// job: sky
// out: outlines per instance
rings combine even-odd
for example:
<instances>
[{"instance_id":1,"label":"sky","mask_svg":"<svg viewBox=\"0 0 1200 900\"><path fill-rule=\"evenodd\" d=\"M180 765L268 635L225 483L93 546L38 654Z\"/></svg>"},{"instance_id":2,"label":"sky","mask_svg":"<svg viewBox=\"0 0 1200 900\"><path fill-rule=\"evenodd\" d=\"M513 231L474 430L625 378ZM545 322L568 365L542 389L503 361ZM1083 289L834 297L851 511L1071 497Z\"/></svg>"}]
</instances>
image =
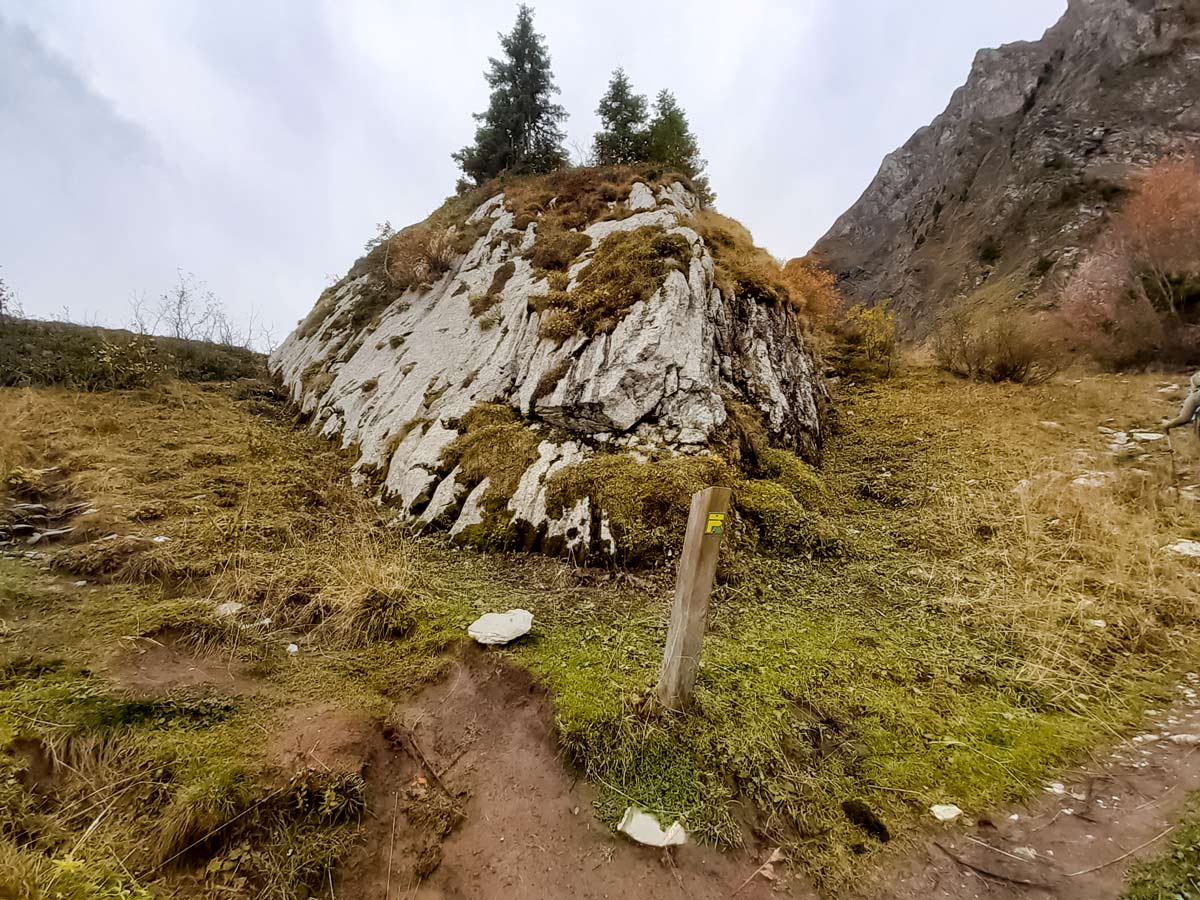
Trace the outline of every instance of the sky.
<instances>
[{"instance_id":1,"label":"sky","mask_svg":"<svg viewBox=\"0 0 1200 900\"><path fill-rule=\"evenodd\" d=\"M452 3L373 0L0 0L0 278L15 290L26 315L118 326L128 325L134 297L157 298L184 272L195 273L243 326L252 319L277 342L307 313L323 287L346 272L382 220L400 227L423 218L452 192L459 173L449 155L472 140L475 113L488 103L483 71L517 12L511 0L462 0ZM862 192L887 154L944 109L980 47L1037 38L1064 12L1067 0L792 0L606 0L602 2L534 2L536 28L546 37L567 120L568 147L585 150L598 124L593 111L613 69L622 65L640 93L673 90L698 137L720 210L746 223L759 242L782 260L803 254Z\"/></svg>"}]
</instances>

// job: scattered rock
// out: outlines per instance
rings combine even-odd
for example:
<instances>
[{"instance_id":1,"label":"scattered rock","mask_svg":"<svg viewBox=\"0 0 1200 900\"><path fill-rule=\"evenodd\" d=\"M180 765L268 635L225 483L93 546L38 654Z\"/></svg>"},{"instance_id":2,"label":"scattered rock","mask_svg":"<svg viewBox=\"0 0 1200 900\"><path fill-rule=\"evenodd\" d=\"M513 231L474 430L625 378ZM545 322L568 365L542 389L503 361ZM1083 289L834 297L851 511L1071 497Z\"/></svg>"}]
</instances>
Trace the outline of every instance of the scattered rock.
<instances>
[{"instance_id":1,"label":"scattered rock","mask_svg":"<svg viewBox=\"0 0 1200 900\"><path fill-rule=\"evenodd\" d=\"M1168 545L1165 549L1169 552L1176 555L1195 558L1200 558L1200 541L1192 540L1181 540Z\"/></svg>"},{"instance_id":2,"label":"scattered rock","mask_svg":"<svg viewBox=\"0 0 1200 900\"><path fill-rule=\"evenodd\" d=\"M294 643L289 643L286 648L286 651L290 654L294 654L298 653L299 649L298 645Z\"/></svg>"},{"instance_id":3,"label":"scattered rock","mask_svg":"<svg viewBox=\"0 0 1200 900\"><path fill-rule=\"evenodd\" d=\"M935 804L930 807L930 811L934 817L940 822L947 823L953 822L961 816L963 811L956 804Z\"/></svg>"},{"instance_id":4,"label":"scattered rock","mask_svg":"<svg viewBox=\"0 0 1200 900\"><path fill-rule=\"evenodd\" d=\"M636 842L650 846L663 847L686 844L687 836L681 824L677 821L664 831L655 817L634 807L628 807L616 829L625 834Z\"/></svg>"},{"instance_id":5,"label":"scattered rock","mask_svg":"<svg viewBox=\"0 0 1200 900\"><path fill-rule=\"evenodd\" d=\"M1074 478L1071 483L1075 486L1084 487L1103 487L1112 477L1111 473L1103 472L1088 472Z\"/></svg>"},{"instance_id":6,"label":"scattered rock","mask_svg":"<svg viewBox=\"0 0 1200 900\"><path fill-rule=\"evenodd\" d=\"M164 535L160 535L152 538L152 542L157 544L161 544L169 542L172 540L170 537Z\"/></svg>"},{"instance_id":7,"label":"scattered rock","mask_svg":"<svg viewBox=\"0 0 1200 900\"><path fill-rule=\"evenodd\" d=\"M1137 441L1142 442L1155 442L1165 439L1166 435L1161 432L1151 432L1137 431L1132 433L1132 438Z\"/></svg>"},{"instance_id":8,"label":"scattered rock","mask_svg":"<svg viewBox=\"0 0 1200 900\"><path fill-rule=\"evenodd\" d=\"M1091 627L1102 629L1107 627L1106 621L1102 619L1090 619L1086 620L1086 624Z\"/></svg>"},{"instance_id":9,"label":"scattered rock","mask_svg":"<svg viewBox=\"0 0 1200 900\"><path fill-rule=\"evenodd\" d=\"M1178 745L1187 746L1200 746L1200 734L1177 734L1169 737L1170 742Z\"/></svg>"},{"instance_id":10,"label":"scattered rock","mask_svg":"<svg viewBox=\"0 0 1200 900\"><path fill-rule=\"evenodd\" d=\"M1036 861L1038 857L1038 853L1035 848L1024 846L1013 848L1012 854L1030 862Z\"/></svg>"},{"instance_id":11,"label":"scattered rock","mask_svg":"<svg viewBox=\"0 0 1200 900\"><path fill-rule=\"evenodd\" d=\"M226 618L234 616L244 608L244 604L236 601L227 601L215 607L214 614L219 618Z\"/></svg>"},{"instance_id":12,"label":"scattered rock","mask_svg":"<svg viewBox=\"0 0 1200 900\"><path fill-rule=\"evenodd\" d=\"M468 635L481 644L488 645L499 645L506 644L528 633L532 624L533 616L531 612L521 609L513 609L503 613L486 613L468 627Z\"/></svg>"}]
</instances>

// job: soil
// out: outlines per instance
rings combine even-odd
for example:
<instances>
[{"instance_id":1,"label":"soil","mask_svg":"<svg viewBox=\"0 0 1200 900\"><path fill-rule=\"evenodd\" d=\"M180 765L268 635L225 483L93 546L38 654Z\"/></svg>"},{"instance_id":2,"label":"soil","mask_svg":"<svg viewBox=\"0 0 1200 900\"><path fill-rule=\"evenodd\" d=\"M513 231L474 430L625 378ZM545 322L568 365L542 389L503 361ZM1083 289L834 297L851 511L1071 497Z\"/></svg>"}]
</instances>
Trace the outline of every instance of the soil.
<instances>
[{"instance_id":1,"label":"soil","mask_svg":"<svg viewBox=\"0 0 1200 900\"><path fill-rule=\"evenodd\" d=\"M177 634L167 630L150 637L139 638L130 649L117 652L106 664L106 672L118 687L132 696L143 697L158 696L171 691L210 691L227 695L243 695L256 692L258 684L245 674L246 664L227 653L197 653L181 643Z\"/></svg>"},{"instance_id":2,"label":"soil","mask_svg":"<svg viewBox=\"0 0 1200 900\"><path fill-rule=\"evenodd\" d=\"M363 774L380 752L388 749L378 724L366 717L341 710L334 704L329 703L291 710L277 731L277 736L267 752L267 761L289 775L308 769L315 768L338 773Z\"/></svg>"},{"instance_id":3,"label":"soil","mask_svg":"<svg viewBox=\"0 0 1200 900\"><path fill-rule=\"evenodd\" d=\"M1200 734L1200 679L1192 674L1180 687L1181 703L1147 718L1149 731L1121 744L1109 757L1093 767L1072 772L1051 783L1034 802L981 817L970 827L929 834L924 844L887 871L880 872L856 897L862 900L966 900L971 897L992 900L1104 900L1121 896L1130 864L1163 850L1192 790L1200 789L1200 747L1172 743L1170 736Z\"/></svg>"},{"instance_id":4,"label":"soil","mask_svg":"<svg viewBox=\"0 0 1200 900\"><path fill-rule=\"evenodd\" d=\"M390 747L376 750L366 770L369 797L363 839L342 868L335 896L387 900L392 897L419 900L573 898L677 897L692 900L726 900L758 867L770 849L729 854L690 844L668 852L639 845L613 832L593 814L591 790L565 766L556 743L552 704L527 672L505 662L501 655L471 648L457 663L450 677L400 709L385 731ZM773 896L770 883L758 877L737 893L739 900L760 900Z\"/></svg>"}]
</instances>

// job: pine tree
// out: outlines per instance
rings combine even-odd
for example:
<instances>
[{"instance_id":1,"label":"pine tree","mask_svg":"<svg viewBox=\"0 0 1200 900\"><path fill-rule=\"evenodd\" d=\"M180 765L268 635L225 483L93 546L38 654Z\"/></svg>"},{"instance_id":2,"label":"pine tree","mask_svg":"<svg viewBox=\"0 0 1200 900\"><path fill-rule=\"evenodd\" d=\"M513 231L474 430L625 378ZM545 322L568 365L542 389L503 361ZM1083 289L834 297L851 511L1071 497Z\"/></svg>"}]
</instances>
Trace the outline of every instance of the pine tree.
<instances>
[{"instance_id":1,"label":"pine tree","mask_svg":"<svg viewBox=\"0 0 1200 900\"><path fill-rule=\"evenodd\" d=\"M534 31L532 9L521 4L515 25L509 35L499 35L503 53L502 59L489 58L490 69L484 76L492 89L488 110L474 115L478 123L474 144L452 155L465 173L478 184L505 171L520 172L546 172L563 165L567 159L562 144L564 135L558 124L568 115L561 106L551 101L558 92L550 66L550 58L543 36Z\"/></svg>"},{"instance_id":2,"label":"pine tree","mask_svg":"<svg viewBox=\"0 0 1200 900\"><path fill-rule=\"evenodd\" d=\"M646 97L633 92L632 87L622 68L617 68L613 74L606 92L602 97L596 112L601 119L602 127L594 136L593 149L596 162L601 165L630 164L646 160L649 148L649 134L647 126L648 107Z\"/></svg>"},{"instance_id":3,"label":"pine tree","mask_svg":"<svg viewBox=\"0 0 1200 900\"><path fill-rule=\"evenodd\" d=\"M669 91L663 89L657 96L655 103L655 115L650 124L648 160L665 166L687 176L707 200L711 201L712 197L707 178L703 173L708 162L700 157L697 140L690 130L685 113Z\"/></svg>"}]
</instances>

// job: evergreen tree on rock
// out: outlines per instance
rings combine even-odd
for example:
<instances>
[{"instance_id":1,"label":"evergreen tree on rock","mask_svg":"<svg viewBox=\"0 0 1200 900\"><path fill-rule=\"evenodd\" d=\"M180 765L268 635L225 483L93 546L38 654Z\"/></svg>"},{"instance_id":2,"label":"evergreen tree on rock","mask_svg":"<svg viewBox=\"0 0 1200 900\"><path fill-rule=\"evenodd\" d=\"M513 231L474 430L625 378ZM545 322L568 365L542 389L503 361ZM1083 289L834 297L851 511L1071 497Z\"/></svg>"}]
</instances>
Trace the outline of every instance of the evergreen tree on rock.
<instances>
[{"instance_id":1,"label":"evergreen tree on rock","mask_svg":"<svg viewBox=\"0 0 1200 900\"><path fill-rule=\"evenodd\" d=\"M607 91L602 97L596 111L602 123L601 130L594 135L593 152L598 165L631 164L647 160L649 149L649 132L647 126L648 107L646 97L633 92L631 84L622 68L617 68L613 73Z\"/></svg>"},{"instance_id":2,"label":"evergreen tree on rock","mask_svg":"<svg viewBox=\"0 0 1200 900\"><path fill-rule=\"evenodd\" d=\"M704 170L708 162L700 157L697 140L691 130L684 112L671 92L662 89L656 97L654 117L650 124L648 160L663 165L688 177L706 200L711 201L712 195Z\"/></svg>"},{"instance_id":3,"label":"evergreen tree on rock","mask_svg":"<svg viewBox=\"0 0 1200 900\"><path fill-rule=\"evenodd\" d=\"M554 83L549 54L543 36L534 31L532 9L521 4L513 30L507 35L500 34L503 58L489 58L489 70L484 76L492 89L488 110L474 115L478 123L474 143L453 155L465 174L478 184L506 171L517 173L550 171L565 164L566 155L562 145L564 134L558 125L568 116L563 108L551 100L560 91Z\"/></svg>"}]
</instances>

